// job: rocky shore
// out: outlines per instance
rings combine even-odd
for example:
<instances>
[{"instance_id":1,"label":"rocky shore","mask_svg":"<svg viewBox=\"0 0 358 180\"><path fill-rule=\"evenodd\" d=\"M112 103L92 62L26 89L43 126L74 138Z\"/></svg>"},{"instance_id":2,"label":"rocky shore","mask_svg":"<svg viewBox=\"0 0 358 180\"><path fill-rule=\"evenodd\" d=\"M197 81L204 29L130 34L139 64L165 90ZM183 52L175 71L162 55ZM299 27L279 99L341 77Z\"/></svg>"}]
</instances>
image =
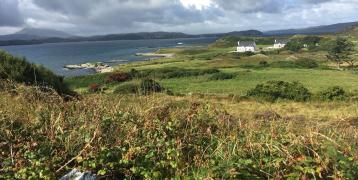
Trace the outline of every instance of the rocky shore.
<instances>
[{"instance_id":1,"label":"rocky shore","mask_svg":"<svg viewBox=\"0 0 358 180\"><path fill-rule=\"evenodd\" d=\"M94 69L97 73L101 73L112 72L113 70L113 68L108 65L101 62L96 62L98 63L88 63L73 65L65 65L64 68L69 70L80 69Z\"/></svg>"}]
</instances>

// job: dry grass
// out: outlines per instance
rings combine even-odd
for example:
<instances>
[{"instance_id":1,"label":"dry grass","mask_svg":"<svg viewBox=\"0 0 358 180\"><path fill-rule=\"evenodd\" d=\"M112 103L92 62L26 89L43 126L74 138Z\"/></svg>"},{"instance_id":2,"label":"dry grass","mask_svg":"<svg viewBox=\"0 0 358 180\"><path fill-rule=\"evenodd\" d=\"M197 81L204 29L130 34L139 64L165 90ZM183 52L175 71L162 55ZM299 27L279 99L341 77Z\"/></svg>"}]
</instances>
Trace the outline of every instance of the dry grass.
<instances>
[{"instance_id":1,"label":"dry grass","mask_svg":"<svg viewBox=\"0 0 358 180\"><path fill-rule=\"evenodd\" d=\"M358 132L355 120L358 116L358 102L299 103L291 102L263 103L250 101L235 102L229 99L223 99L191 97L174 97L158 94L146 96L101 94L84 95L81 100L65 102L53 92L44 93L29 87L20 86L14 90L0 93L0 157L3 161L0 165L0 178L10 179L15 178L25 179L54 178L59 177L71 169L76 168L92 171L101 177L154 178L186 177L197 178L272 178L280 179L293 178L341 178L352 179L357 176L358 164Z\"/></svg>"}]
</instances>

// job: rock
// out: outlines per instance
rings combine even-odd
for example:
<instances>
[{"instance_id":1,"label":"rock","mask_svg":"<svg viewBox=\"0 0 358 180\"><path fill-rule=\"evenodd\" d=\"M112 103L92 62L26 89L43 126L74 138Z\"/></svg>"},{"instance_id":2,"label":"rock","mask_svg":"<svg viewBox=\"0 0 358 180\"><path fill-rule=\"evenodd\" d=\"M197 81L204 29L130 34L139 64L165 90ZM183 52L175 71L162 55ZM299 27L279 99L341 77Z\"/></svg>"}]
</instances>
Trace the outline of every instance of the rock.
<instances>
[{"instance_id":1,"label":"rock","mask_svg":"<svg viewBox=\"0 0 358 180\"><path fill-rule=\"evenodd\" d=\"M85 172L85 173L78 171L80 170L74 169L73 170L64 176L59 179L62 180L96 180L97 176L89 172Z\"/></svg>"}]
</instances>

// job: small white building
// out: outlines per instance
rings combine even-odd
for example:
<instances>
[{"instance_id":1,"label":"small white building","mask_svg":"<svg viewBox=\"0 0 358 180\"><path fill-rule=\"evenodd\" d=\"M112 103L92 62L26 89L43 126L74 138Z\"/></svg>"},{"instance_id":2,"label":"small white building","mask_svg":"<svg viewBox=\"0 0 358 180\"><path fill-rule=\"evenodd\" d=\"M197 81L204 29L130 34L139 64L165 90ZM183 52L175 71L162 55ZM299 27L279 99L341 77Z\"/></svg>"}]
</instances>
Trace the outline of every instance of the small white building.
<instances>
[{"instance_id":1,"label":"small white building","mask_svg":"<svg viewBox=\"0 0 358 180\"><path fill-rule=\"evenodd\" d=\"M253 41L241 41L241 42L239 41L238 43L237 52L255 52L256 50L256 43Z\"/></svg>"},{"instance_id":2,"label":"small white building","mask_svg":"<svg viewBox=\"0 0 358 180\"><path fill-rule=\"evenodd\" d=\"M274 47L272 48L276 49L280 49L285 47L289 41L290 40L281 39L283 40L277 40L276 38L274 45Z\"/></svg>"}]
</instances>

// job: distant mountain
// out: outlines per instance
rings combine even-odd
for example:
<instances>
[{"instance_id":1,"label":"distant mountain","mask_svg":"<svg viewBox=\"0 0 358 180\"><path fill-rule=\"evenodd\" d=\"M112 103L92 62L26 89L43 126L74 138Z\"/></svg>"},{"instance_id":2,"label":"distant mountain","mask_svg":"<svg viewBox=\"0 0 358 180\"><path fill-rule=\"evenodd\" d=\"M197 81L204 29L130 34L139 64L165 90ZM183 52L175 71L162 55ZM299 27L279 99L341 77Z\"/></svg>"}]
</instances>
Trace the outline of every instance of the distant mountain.
<instances>
[{"instance_id":1,"label":"distant mountain","mask_svg":"<svg viewBox=\"0 0 358 180\"><path fill-rule=\"evenodd\" d=\"M189 38L212 37L216 37L218 38L226 36L234 35L239 36L261 36L264 34L261 32L256 30L240 31L231 32L227 33L207 34L193 35L177 32L144 32L136 33L118 34L102 35L98 36L82 37L75 37L58 31L48 30L41 30L43 31L28 29L30 30L24 30L12 35L0 36L0 46L13 45L21 45L36 44L47 43L70 42L93 41L101 41L124 40L132 40L155 39L166 39ZM63 37L57 37L61 35Z\"/></svg>"},{"instance_id":2,"label":"distant mountain","mask_svg":"<svg viewBox=\"0 0 358 180\"><path fill-rule=\"evenodd\" d=\"M358 25L357 25L350 27L339 33L339 34L343 35L354 36L358 36Z\"/></svg>"},{"instance_id":3,"label":"distant mountain","mask_svg":"<svg viewBox=\"0 0 358 180\"><path fill-rule=\"evenodd\" d=\"M36 40L50 38L68 38L73 37L73 36L67 33L55 30L47 29L29 28L25 28L20 31L13 34L0 36L0 40L2 41L21 40Z\"/></svg>"},{"instance_id":4,"label":"distant mountain","mask_svg":"<svg viewBox=\"0 0 358 180\"><path fill-rule=\"evenodd\" d=\"M151 39L165 39L184 38L191 38L195 37L195 35L191 35L178 32L140 32L138 33L116 34L104 35L99 36L95 36L79 38L79 40L92 41L101 41L120 40L132 40Z\"/></svg>"},{"instance_id":5,"label":"distant mountain","mask_svg":"<svg viewBox=\"0 0 358 180\"><path fill-rule=\"evenodd\" d=\"M275 35L286 35L305 34L320 34L333 33L337 33L342 31L355 25L358 25L358 22L350 22L348 23L343 23L328 25L318 26L306 28L299 29L295 29L277 30L264 32L264 35L268 36Z\"/></svg>"},{"instance_id":6,"label":"distant mountain","mask_svg":"<svg viewBox=\"0 0 358 180\"><path fill-rule=\"evenodd\" d=\"M49 29L30 28L29 28L25 28L20 31L14 34L21 35L30 35L39 37L44 38L50 38L48 37L57 38L68 38L74 36L67 33L60 31Z\"/></svg>"},{"instance_id":7,"label":"distant mountain","mask_svg":"<svg viewBox=\"0 0 358 180\"><path fill-rule=\"evenodd\" d=\"M248 30L246 31L236 31L225 33L208 34L197 35L197 36L202 37L217 37L234 36L262 36L264 35L263 32L256 30Z\"/></svg>"}]
</instances>

